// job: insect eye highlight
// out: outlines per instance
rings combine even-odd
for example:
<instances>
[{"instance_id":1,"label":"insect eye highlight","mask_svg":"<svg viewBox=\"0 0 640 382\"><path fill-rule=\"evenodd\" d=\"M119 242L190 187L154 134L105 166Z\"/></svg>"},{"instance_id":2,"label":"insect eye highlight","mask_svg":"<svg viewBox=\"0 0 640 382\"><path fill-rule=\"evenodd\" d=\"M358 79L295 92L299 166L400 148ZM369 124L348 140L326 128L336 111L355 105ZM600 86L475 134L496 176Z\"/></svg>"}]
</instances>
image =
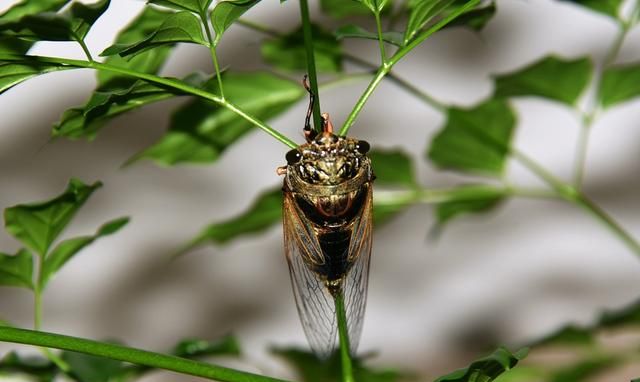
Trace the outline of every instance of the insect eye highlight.
<instances>
[{"instance_id":1,"label":"insect eye highlight","mask_svg":"<svg viewBox=\"0 0 640 382\"><path fill-rule=\"evenodd\" d=\"M359 153L364 154L366 154L370 149L370 144L367 142L363 140L359 140L356 145L356 149Z\"/></svg>"},{"instance_id":2,"label":"insect eye highlight","mask_svg":"<svg viewBox=\"0 0 640 382\"><path fill-rule=\"evenodd\" d=\"M285 157L289 166L297 163L302 159L302 155L300 151L296 149L293 149L288 152L287 153Z\"/></svg>"}]
</instances>

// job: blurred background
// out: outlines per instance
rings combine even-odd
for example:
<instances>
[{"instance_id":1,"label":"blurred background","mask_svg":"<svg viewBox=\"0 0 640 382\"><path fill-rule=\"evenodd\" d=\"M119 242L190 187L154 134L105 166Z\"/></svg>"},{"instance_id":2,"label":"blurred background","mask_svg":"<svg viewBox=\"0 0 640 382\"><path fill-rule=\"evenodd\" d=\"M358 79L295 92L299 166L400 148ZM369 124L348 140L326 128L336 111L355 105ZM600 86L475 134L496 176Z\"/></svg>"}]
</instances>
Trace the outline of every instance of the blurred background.
<instances>
[{"instance_id":1,"label":"blurred background","mask_svg":"<svg viewBox=\"0 0 640 382\"><path fill-rule=\"evenodd\" d=\"M185 100L156 103L112 121L94 141L50 140L50 129L65 109L84 103L96 84L94 71L74 70L39 76L0 96L0 207L47 199L62 192L71 176L87 182L102 180L105 186L93 195L67 231L68 236L91 233L105 220L125 215L133 220L120 233L101 239L73 259L52 281L45 295L43 330L97 339L116 338L136 347L163 350L185 337L213 339L231 332L238 336L246 353L245 368L278 376L291 376L290 371L267 352L270 346L306 345L291 292L280 227L218 247L203 247L172 263L168 257L209 223L229 218L245 210L260 192L281 182L274 169L283 164L287 147L256 129L228 149L216 164L162 168L147 160L120 169L125 160L163 136L171 112ZM369 286L369 296L360 352L378 352L370 363L412 370L430 378L460 368L496 342L514 346L538 338L569 322L589 324L601 310L625 306L640 297L640 260L603 226L577 207L556 201L513 199L488 214L456 219L435 239L427 235L435 223L431 206L416 205L376 230ZM549 0L497 0L498 13L481 33L455 28L436 33L393 70L440 101L469 107L492 92L491 74L509 72L551 53L568 58L590 56L600 63L614 38L617 26L608 18L569 3ZM585 191L638 239L640 235L640 100L607 111L594 126L587 162ZM414 157L416 175L427 188L460 184L460 176L433 168L423 155L431 138L442 126L444 115L422 103L388 81L383 81L363 110L350 134L370 142L374 148L400 148ZM580 118L562 106L532 97L511 101L519 116L515 145L564 179L570 179ZM261 34L233 25L217 51L223 66L245 71L262 68L260 53ZM115 0L87 37L88 47L95 55L111 44L115 34L145 6L138 0ZM287 32L299 24L298 2L268 0L254 7L245 17ZM366 85L366 80L327 90L321 94L322 108L340 126ZM203 47L179 45L162 74L180 77L196 70L212 71L209 52ZM32 327L32 296L25 291L0 287L0 316L23 327ZM300 142L307 101L301 102L270 124ZM31 53L83 59L82 51L73 43L39 43ZM343 49L376 63L380 59L376 42L346 40ZM618 62L640 60L640 28L626 38ZM515 184L540 186L540 182L514 162L507 171ZM626 367L598 381L621 381L640 376L640 367ZM13 254L19 243L1 230L0 251ZM313 19L332 30L332 23L311 0ZM147 375L146 381L178 381L173 373ZM0 13L17 1L1 0ZM0 355L16 346L1 344Z\"/></svg>"}]
</instances>

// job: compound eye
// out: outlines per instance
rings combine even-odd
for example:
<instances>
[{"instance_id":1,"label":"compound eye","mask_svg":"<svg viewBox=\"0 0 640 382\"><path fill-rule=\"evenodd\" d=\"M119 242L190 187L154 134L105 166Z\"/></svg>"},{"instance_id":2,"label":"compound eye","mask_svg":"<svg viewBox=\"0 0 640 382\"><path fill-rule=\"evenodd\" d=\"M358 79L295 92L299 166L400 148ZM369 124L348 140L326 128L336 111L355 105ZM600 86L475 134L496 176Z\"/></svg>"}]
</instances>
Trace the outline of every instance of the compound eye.
<instances>
[{"instance_id":1,"label":"compound eye","mask_svg":"<svg viewBox=\"0 0 640 382\"><path fill-rule=\"evenodd\" d=\"M285 157L287 161L288 165L293 165L297 163L301 160L302 156L301 152L297 149L293 149L288 152L287 153Z\"/></svg>"},{"instance_id":2,"label":"compound eye","mask_svg":"<svg viewBox=\"0 0 640 382\"><path fill-rule=\"evenodd\" d=\"M359 140L356 145L356 149L359 153L364 154L366 154L370 149L370 144L367 142L363 140Z\"/></svg>"}]
</instances>

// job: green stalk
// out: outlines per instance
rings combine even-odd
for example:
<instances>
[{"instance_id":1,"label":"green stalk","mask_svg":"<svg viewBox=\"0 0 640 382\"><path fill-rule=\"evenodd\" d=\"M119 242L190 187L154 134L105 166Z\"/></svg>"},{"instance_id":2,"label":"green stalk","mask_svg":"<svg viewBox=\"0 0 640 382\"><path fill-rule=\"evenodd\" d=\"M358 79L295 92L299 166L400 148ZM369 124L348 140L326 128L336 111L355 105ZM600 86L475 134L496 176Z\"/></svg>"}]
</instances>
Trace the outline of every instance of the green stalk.
<instances>
[{"instance_id":1,"label":"green stalk","mask_svg":"<svg viewBox=\"0 0 640 382\"><path fill-rule=\"evenodd\" d=\"M94 62L94 60L86 44L83 39L79 39L78 42L86 56L89 62Z\"/></svg>"},{"instance_id":2,"label":"green stalk","mask_svg":"<svg viewBox=\"0 0 640 382\"><path fill-rule=\"evenodd\" d=\"M345 307L344 306L344 300L342 290L334 295L334 299L336 315L338 325L339 345L340 354L342 369L342 382L354 382L352 362L350 352L350 343L348 335L348 331Z\"/></svg>"},{"instance_id":3,"label":"green stalk","mask_svg":"<svg viewBox=\"0 0 640 382\"><path fill-rule=\"evenodd\" d=\"M417 97L435 109L443 112L446 108L446 105L435 99L431 96L402 78L397 76L393 71L389 71L385 77L390 80L411 94ZM244 19L239 19L237 23L247 28L275 38L283 37L281 33L265 25ZM379 66L369 62L347 52L343 52L342 55L344 59L353 63L363 68L371 71L371 76L375 75Z\"/></svg>"},{"instance_id":4,"label":"green stalk","mask_svg":"<svg viewBox=\"0 0 640 382\"><path fill-rule=\"evenodd\" d=\"M209 43L209 47L219 88L221 98L225 99L220 69L217 56L216 51L218 40L217 35L215 40L213 39L208 19L205 13L201 13L199 16L204 27L207 37Z\"/></svg>"},{"instance_id":5,"label":"green stalk","mask_svg":"<svg viewBox=\"0 0 640 382\"><path fill-rule=\"evenodd\" d=\"M625 39L630 29L630 23L619 19L619 31L602 64L596 67L594 74L592 87L593 92L587 106L588 110L584 114L580 129L574 163L573 185L578 189L581 189L583 185L589 138L592 126L596 118L596 114L598 110L600 84L604 70L614 62L618 55ZM638 6L637 1L634 8Z\"/></svg>"},{"instance_id":6,"label":"green stalk","mask_svg":"<svg viewBox=\"0 0 640 382\"><path fill-rule=\"evenodd\" d=\"M0 61L23 61L25 57L40 62L65 65L70 67L85 68L108 71L125 75L160 85L189 94L194 95L213 102L232 111L286 145L292 148L297 148L297 144L262 121L248 114L232 103L216 95L188 84L182 81L175 79L162 77L150 74L137 72L124 68L98 62L91 62L80 60L53 57L39 56L17 56L0 54Z\"/></svg>"},{"instance_id":7,"label":"green stalk","mask_svg":"<svg viewBox=\"0 0 640 382\"><path fill-rule=\"evenodd\" d=\"M380 12L377 8L377 3L376 5L376 12L374 12L378 37L379 46L381 58L381 66L386 66L387 64L386 54L385 49L384 42L382 34L382 28L381 23Z\"/></svg>"},{"instance_id":8,"label":"green stalk","mask_svg":"<svg viewBox=\"0 0 640 382\"><path fill-rule=\"evenodd\" d=\"M387 62L387 65L381 66L365 91L356 104L345 122L339 131L339 135L343 136L346 135L369 98L384 76L387 75L393 66L412 50L426 39L436 32L441 29L461 14L465 12L470 8L478 4L481 0L470 0L463 6L457 9L446 17L420 34L406 45L398 50Z\"/></svg>"},{"instance_id":9,"label":"green stalk","mask_svg":"<svg viewBox=\"0 0 640 382\"><path fill-rule=\"evenodd\" d=\"M315 96L313 108L313 119L316 132L322 132L322 124L320 103L320 99L318 89L318 83L315 63L313 39L311 27L311 23L308 4L308 0L300 0L300 8L303 30L303 35L307 61L307 66L311 89Z\"/></svg>"},{"instance_id":10,"label":"green stalk","mask_svg":"<svg viewBox=\"0 0 640 382\"><path fill-rule=\"evenodd\" d=\"M287 382L282 380L197 361L138 349L114 344L98 342L91 340L39 331L35 331L8 327L0 327L0 341L40 346L76 352L113 359L154 368L158 368L219 381L230 382Z\"/></svg>"}]
</instances>

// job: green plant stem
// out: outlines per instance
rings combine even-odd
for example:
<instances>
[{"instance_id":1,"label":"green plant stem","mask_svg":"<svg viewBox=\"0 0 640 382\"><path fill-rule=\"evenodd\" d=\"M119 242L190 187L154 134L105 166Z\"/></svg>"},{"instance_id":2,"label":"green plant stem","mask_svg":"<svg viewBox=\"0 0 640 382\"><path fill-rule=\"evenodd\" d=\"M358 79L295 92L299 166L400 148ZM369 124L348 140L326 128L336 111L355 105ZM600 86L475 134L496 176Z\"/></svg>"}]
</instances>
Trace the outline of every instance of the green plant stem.
<instances>
[{"instance_id":1,"label":"green plant stem","mask_svg":"<svg viewBox=\"0 0 640 382\"><path fill-rule=\"evenodd\" d=\"M322 132L322 124L320 103L320 99L318 89L318 84L314 53L314 48L311 24L308 2L307 0L299 0L303 31L303 35L305 48L308 73L311 89L314 94L313 117L314 125L316 132Z\"/></svg>"},{"instance_id":2,"label":"green plant stem","mask_svg":"<svg viewBox=\"0 0 640 382\"><path fill-rule=\"evenodd\" d=\"M618 20L619 30L615 38L611 47L607 53L602 64L597 66L594 73L591 98L583 115L582 122L580 129L574 163L574 169L573 184L577 189L581 189L583 184L584 178L590 133L598 111L600 84L604 70L615 62L625 39L631 27L631 21ZM634 7L633 13L635 13L638 5L636 0Z\"/></svg>"},{"instance_id":3,"label":"green plant stem","mask_svg":"<svg viewBox=\"0 0 640 382\"><path fill-rule=\"evenodd\" d=\"M465 12L470 8L478 4L480 0L470 0L463 6L459 8L420 34L406 45L398 50L387 62L386 65L381 66L365 91L356 104L340 130L338 135L346 135L369 98L382 79L391 69L401 59L422 42L436 32L441 29L461 14Z\"/></svg>"},{"instance_id":4,"label":"green plant stem","mask_svg":"<svg viewBox=\"0 0 640 382\"><path fill-rule=\"evenodd\" d=\"M7 327L0 327L0 341L40 346L76 352L113 359L154 368L158 368L219 381L232 382L286 382L284 380L268 377L215 365L164 354L157 353L124 346L57 334Z\"/></svg>"},{"instance_id":5,"label":"green plant stem","mask_svg":"<svg viewBox=\"0 0 640 382\"><path fill-rule=\"evenodd\" d=\"M91 62L80 60L53 57L39 56L24 56L0 55L0 61L24 61L25 57L40 62L66 65L66 66L78 68L87 68L112 72L121 74L136 78L152 83L158 84L185 93L197 96L215 103L232 111L253 124L289 147L294 148L298 146L295 142L266 124L262 121L248 114L234 104L216 95L199 88L190 85L177 79L162 77L150 74L137 72L124 68L98 62Z\"/></svg>"},{"instance_id":6,"label":"green plant stem","mask_svg":"<svg viewBox=\"0 0 640 382\"><path fill-rule=\"evenodd\" d=\"M94 62L94 60L86 44L83 39L79 39L78 42L86 56L89 62Z\"/></svg>"},{"instance_id":7,"label":"green plant stem","mask_svg":"<svg viewBox=\"0 0 640 382\"><path fill-rule=\"evenodd\" d=\"M216 76L220 92L220 97L224 100L225 98L220 69L218 60L216 50L218 39L213 39L211 31L206 13L201 13L199 16L204 27L207 37L209 43L209 47Z\"/></svg>"},{"instance_id":8,"label":"green plant stem","mask_svg":"<svg viewBox=\"0 0 640 382\"><path fill-rule=\"evenodd\" d=\"M346 314L344 303L343 293L342 290L333 296L334 300L337 323L338 323L339 346L342 369L342 382L354 382L352 361L350 353L350 343L348 334L348 330Z\"/></svg>"},{"instance_id":9,"label":"green plant stem","mask_svg":"<svg viewBox=\"0 0 640 382\"><path fill-rule=\"evenodd\" d=\"M419 98L424 102L435 109L443 112L446 108L446 105L435 99L431 96L395 74L394 72L390 70L385 77L411 94ZM247 28L275 38L283 37L281 33L267 26L245 19L239 19L237 23ZM346 60L351 62L363 68L371 71L371 76L375 75L379 66L362 59L359 57L343 51L342 57Z\"/></svg>"},{"instance_id":10,"label":"green plant stem","mask_svg":"<svg viewBox=\"0 0 640 382\"><path fill-rule=\"evenodd\" d=\"M381 65L384 66L387 64L386 54L385 49L384 42L382 34L382 28L381 24L380 11L375 11L377 12L374 12L376 23L377 32L378 36L378 40L381 58ZM377 9L377 5L376 3L376 7Z\"/></svg>"}]
</instances>

